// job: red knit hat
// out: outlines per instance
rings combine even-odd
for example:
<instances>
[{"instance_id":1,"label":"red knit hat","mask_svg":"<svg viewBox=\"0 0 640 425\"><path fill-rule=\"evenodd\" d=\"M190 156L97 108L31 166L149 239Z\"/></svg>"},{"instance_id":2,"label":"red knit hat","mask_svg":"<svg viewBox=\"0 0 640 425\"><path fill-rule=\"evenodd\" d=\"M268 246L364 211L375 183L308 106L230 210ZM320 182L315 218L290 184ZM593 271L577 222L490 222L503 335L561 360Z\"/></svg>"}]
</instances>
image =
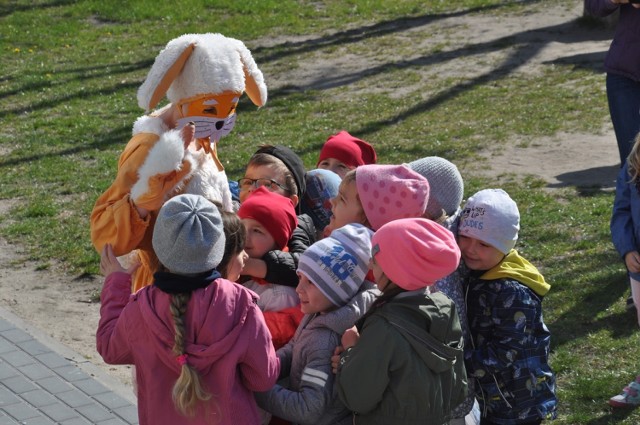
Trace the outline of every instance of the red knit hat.
<instances>
[{"instance_id":1,"label":"red knit hat","mask_svg":"<svg viewBox=\"0 0 640 425\"><path fill-rule=\"evenodd\" d=\"M375 164L377 160L377 156L373 147L368 143L351 135L347 131L342 131L329 137L323 146L320 153L318 162L316 167L324 160L330 158L334 158L348 166L353 168L367 164Z\"/></svg>"},{"instance_id":2,"label":"red knit hat","mask_svg":"<svg viewBox=\"0 0 640 425\"><path fill-rule=\"evenodd\" d=\"M250 218L259 222L270 234L274 239L280 251L285 248L292 234L298 223L294 205L289 198L270 191L265 187L260 187L249 195L249 196L241 205L237 214L241 219Z\"/></svg>"},{"instance_id":3,"label":"red knit hat","mask_svg":"<svg viewBox=\"0 0 640 425\"><path fill-rule=\"evenodd\" d=\"M447 229L433 221L422 218L408 218L392 221L384 225L374 233L372 240L372 256L389 279L402 288L409 291L426 287L447 276L455 271L460 261L460 251L453 234Z\"/></svg>"}]
</instances>

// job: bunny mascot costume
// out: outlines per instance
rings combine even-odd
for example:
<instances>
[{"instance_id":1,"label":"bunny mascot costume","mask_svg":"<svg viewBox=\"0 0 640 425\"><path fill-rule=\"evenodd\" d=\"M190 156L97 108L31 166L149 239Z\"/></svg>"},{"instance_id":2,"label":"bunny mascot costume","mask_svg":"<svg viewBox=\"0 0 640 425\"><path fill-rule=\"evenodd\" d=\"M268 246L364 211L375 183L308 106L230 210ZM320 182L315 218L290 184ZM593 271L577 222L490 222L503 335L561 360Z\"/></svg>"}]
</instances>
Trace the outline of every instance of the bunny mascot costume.
<instances>
[{"instance_id":1,"label":"bunny mascot costume","mask_svg":"<svg viewBox=\"0 0 640 425\"><path fill-rule=\"evenodd\" d=\"M111 244L117 256L134 255L141 264L134 276L132 288L134 292L153 281L153 273L158 270L159 263L151 244L153 229L158 211L166 200L180 193L198 194L221 205L224 210L232 210L231 196L226 175L217 155L217 142L232 130L236 119L236 106L244 91L258 108L267 102L267 90L262 73L258 68L250 52L241 41L218 34L202 34L186 34L170 41L159 54L137 94L138 104L148 113L135 121L132 137L119 158L117 175L113 183L97 200L91 215L91 237L96 250L101 251L106 243ZM157 110L153 110L165 95L171 103Z\"/></svg>"}]
</instances>

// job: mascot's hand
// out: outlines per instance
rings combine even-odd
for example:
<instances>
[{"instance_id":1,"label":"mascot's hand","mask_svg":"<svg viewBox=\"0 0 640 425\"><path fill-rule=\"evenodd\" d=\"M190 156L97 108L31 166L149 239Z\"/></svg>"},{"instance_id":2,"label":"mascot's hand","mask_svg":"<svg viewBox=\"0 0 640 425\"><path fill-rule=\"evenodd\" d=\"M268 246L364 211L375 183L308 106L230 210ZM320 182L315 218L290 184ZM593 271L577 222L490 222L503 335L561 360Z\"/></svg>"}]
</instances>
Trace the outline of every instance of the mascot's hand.
<instances>
[{"instance_id":1,"label":"mascot's hand","mask_svg":"<svg viewBox=\"0 0 640 425\"><path fill-rule=\"evenodd\" d=\"M178 185L183 182L184 178L191 172L191 163L188 161L183 161L181 169L177 171L172 171L168 173L155 175L149 178L148 185L149 190L138 198L133 200L137 207L150 211L158 210L170 196L171 192L175 190Z\"/></svg>"},{"instance_id":2,"label":"mascot's hand","mask_svg":"<svg viewBox=\"0 0 640 425\"><path fill-rule=\"evenodd\" d=\"M163 173L156 174L148 178L146 191L133 199L136 207L149 211L159 210L164 203L170 196L172 192L178 188L192 171L192 163L188 154L188 147L194 140L195 127L193 123L189 123L179 132L184 145L185 158L178 169Z\"/></svg>"}]
</instances>

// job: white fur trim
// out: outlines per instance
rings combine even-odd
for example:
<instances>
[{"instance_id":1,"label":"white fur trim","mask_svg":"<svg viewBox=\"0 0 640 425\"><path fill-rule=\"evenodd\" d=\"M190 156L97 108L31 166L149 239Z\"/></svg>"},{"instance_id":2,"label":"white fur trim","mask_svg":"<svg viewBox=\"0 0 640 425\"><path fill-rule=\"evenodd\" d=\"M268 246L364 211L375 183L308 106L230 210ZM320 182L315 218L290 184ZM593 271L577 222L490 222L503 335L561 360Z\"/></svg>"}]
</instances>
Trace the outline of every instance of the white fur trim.
<instances>
[{"instance_id":1,"label":"white fur trim","mask_svg":"<svg viewBox=\"0 0 640 425\"><path fill-rule=\"evenodd\" d=\"M133 129L132 134L135 135L141 133L150 133L154 134L161 135L165 133L169 130L161 118L145 115L138 118L133 125Z\"/></svg>"},{"instance_id":2,"label":"white fur trim","mask_svg":"<svg viewBox=\"0 0 640 425\"><path fill-rule=\"evenodd\" d=\"M185 188L183 193L196 194L201 195L210 200L222 204L224 210L229 211L233 211L232 199L225 170L219 171L210 155L205 153L203 149L193 154L196 161L196 168Z\"/></svg>"},{"instance_id":3,"label":"white fur trim","mask_svg":"<svg viewBox=\"0 0 640 425\"><path fill-rule=\"evenodd\" d=\"M242 41L224 36L220 34L208 33L204 34L186 34L170 41L158 55L144 82L138 90L138 105L146 110L155 90L167 71L185 49L191 44L196 45L190 57L186 62L181 74L177 76L167 91L167 97L173 104L183 99L206 93L217 94L227 91L242 93L245 89L244 67L255 81L259 89L264 104L267 98L267 90L262 73L258 68L251 54Z\"/></svg>"},{"instance_id":4,"label":"white fur trim","mask_svg":"<svg viewBox=\"0 0 640 425\"><path fill-rule=\"evenodd\" d=\"M195 167L195 162L190 154L185 153L184 143L178 130L172 130L163 134L149 152L145 161L138 171L139 180L133 186L131 190L131 198L135 201L149 191L149 178L158 174L163 174L175 170L180 170L183 160L186 159L192 163L192 171L184 179L188 178L192 174Z\"/></svg>"}]
</instances>

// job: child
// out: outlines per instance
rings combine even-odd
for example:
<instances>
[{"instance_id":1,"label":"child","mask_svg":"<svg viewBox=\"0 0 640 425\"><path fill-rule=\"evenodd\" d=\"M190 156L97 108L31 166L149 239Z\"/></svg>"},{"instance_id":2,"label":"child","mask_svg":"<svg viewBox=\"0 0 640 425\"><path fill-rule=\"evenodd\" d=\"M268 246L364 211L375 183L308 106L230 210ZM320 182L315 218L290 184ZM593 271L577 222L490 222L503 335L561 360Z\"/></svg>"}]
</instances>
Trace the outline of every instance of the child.
<instances>
[{"instance_id":1,"label":"child","mask_svg":"<svg viewBox=\"0 0 640 425\"><path fill-rule=\"evenodd\" d=\"M354 413L353 424L442 424L447 422L452 408L465 398L466 378L463 362L463 345L458 317L453 302L441 293L429 294L429 287L437 280L451 273L458 265L460 254L453 235L439 224L423 218L396 219L384 225L373 235L371 267L382 295L352 329L347 330L342 337L342 346L332 358L332 366L337 370L336 385L340 399Z\"/></svg>"},{"instance_id":2,"label":"child","mask_svg":"<svg viewBox=\"0 0 640 425\"><path fill-rule=\"evenodd\" d=\"M220 211L226 240L224 251L224 255L219 264L217 269L223 278L234 282L238 281L243 270L245 262L249 256L244 249L246 241L246 230L243 223L236 213L224 211Z\"/></svg>"},{"instance_id":3,"label":"child","mask_svg":"<svg viewBox=\"0 0 640 425\"><path fill-rule=\"evenodd\" d=\"M288 197L297 209L298 217L298 225L287 243L288 251L276 250L269 251L261 258L249 258L245 265L245 274L295 288L298 282L296 271L298 256L316 240L316 231L312 218L305 214L301 214L301 207L298 202L304 197L306 187L304 166L301 159L290 149L281 145L271 146L267 145L259 148L249 161L243 178L239 180L240 193L239 198L243 203L251 193L264 185L269 191Z\"/></svg>"},{"instance_id":4,"label":"child","mask_svg":"<svg viewBox=\"0 0 640 425\"><path fill-rule=\"evenodd\" d=\"M464 186L462 177L456 166L449 161L443 158L435 156L431 156L416 160L408 164L410 168L427 179L429 181L430 189L429 198L426 209L425 218L431 219L443 225L455 234L455 230L451 229L452 223L456 221L458 212L463 198Z\"/></svg>"},{"instance_id":5,"label":"child","mask_svg":"<svg viewBox=\"0 0 640 425\"><path fill-rule=\"evenodd\" d=\"M456 166L446 159L434 155L416 160L408 164L410 168L426 178L429 182L430 192L424 218L433 220L441 224L455 235L457 234L457 226L464 189L464 185L462 177ZM459 317L464 340L466 346L470 345L470 338L460 274L458 270L438 281L433 285L433 291L440 291L454 301ZM475 403L475 395L472 383L469 383L469 390L465 401L453 409L450 425L464 424L464 418L472 409ZM479 423L479 413L476 408L474 415Z\"/></svg>"},{"instance_id":6,"label":"child","mask_svg":"<svg viewBox=\"0 0 640 425\"><path fill-rule=\"evenodd\" d=\"M365 282L370 256L372 231L359 224L349 224L335 231L328 237L313 244L300 258L298 272L301 280L296 290L301 300L304 317L291 341L276 352L282 364L280 379L288 377L287 385L277 385L268 391L256 395L259 406L278 417L296 423L311 423L320 425L351 424L351 414L339 400L333 389L334 376L331 371L330 356L339 344L342 333L358 319L373 301L372 297L355 312L347 305L369 287Z\"/></svg>"},{"instance_id":7,"label":"child","mask_svg":"<svg viewBox=\"0 0 640 425\"><path fill-rule=\"evenodd\" d=\"M261 187L245 200L238 211L238 215L242 220L247 232L247 239L245 249L250 258L261 258L269 251L286 249L286 244L296 226L297 220L291 200ZM259 294L258 306L265 312L265 320L272 336L273 343L276 349L288 342L293 335L302 317L299 305L299 300L294 287L289 286L256 277L247 276L248 280L243 281L243 285Z\"/></svg>"},{"instance_id":8,"label":"child","mask_svg":"<svg viewBox=\"0 0 640 425\"><path fill-rule=\"evenodd\" d=\"M367 164L375 164L377 159L376 153L373 147L368 143L351 135L346 131L341 131L334 135L330 136L322 147L316 167L320 169L324 169L332 171L337 174L340 178L344 178L345 174L359 166Z\"/></svg>"},{"instance_id":9,"label":"child","mask_svg":"<svg viewBox=\"0 0 640 425\"><path fill-rule=\"evenodd\" d=\"M124 272L109 245L102 251L101 270L107 275L101 296L101 316L97 332L97 349L107 364L132 364L136 366L139 424L178 423L215 423L219 424L258 423L259 417L252 392L270 389L277 379L279 363L270 340L270 335L252 292L221 277L216 268L224 254L225 240L220 214L214 205L201 196L180 195L168 200L159 211L152 238L153 247L166 271L155 273L153 284L130 296L131 275Z\"/></svg>"},{"instance_id":10,"label":"child","mask_svg":"<svg viewBox=\"0 0 640 425\"><path fill-rule=\"evenodd\" d=\"M385 223L399 218L420 217L424 214L429 197L429 182L423 177L405 165L364 165L347 173L339 186L338 196L332 200L332 216L327 231L331 231L350 223L358 223L363 224L375 231Z\"/></svg>"},{"instance_id":11,"label":"child","mask_svg":"<svg viewBox=\"0 0 640 425\"><path fill-rule=\"evenodd\" d=\"M640 191L640 133L635 139L631 152L618 175L616 186L616 192L610 226L612 238L615 247L625 263L628 273L633 301L636 306L637 320L640 325ZM609 400L610 405L616 407L635 407L640 405L640 376L623 389L622 392Z\"/></svg>"},{"instance_id":12,"label":"child","mask_svg":"<svg viewBox=\"0 0 640 425\"><path fill-rule=\"evenodd\" d=\"M507 193L500 189L486 189L478 192L467 201L462 212L458 232L459 244L463 261L471 273L465 282L467 314L471 333L471 345L465 348L465 359L468 375L476 381L476 391L482 414L482 424L539 424L543 419L556 417L555 376L549 364L550 333L544 322L541 303L550 286L534 266L520 256L514 248L518 236L520 215L517 206Z\"/></svg>"},{"instance_id":13,"label":"child","mask_svg":"<svg viewBox=\"0 0 640 425\"><path fill-rule=\"evenodd\" d=\"M293 204L290 199L268 191L265 187L261 187L250 195L241 205L238 214L245 227L247 236L245 250L250 258L262 258L268 251L285 249L288 240L297 224L297 219ZM271 283L263 279L254 278L242 284L260 295L258 302L259 307L264 311L277 311L297 305L299 301L294 288L282 285L275 282Z\"/></svg>"},{"instance_id":14,"label":"child","mask_svg":"<svg viewBox=\"0 0 640 425\"><path fill-rule=\"evenodd\" d=\"M302 201L302 211L311 217L317 232L316 237L320 240L323 236L323 230L329 224L332 213L331 210L331 200L337 196L341 179L337 174L332 171L323 169L315 169L306 173L306 191Z\"/></svg>"}]
</instances>

